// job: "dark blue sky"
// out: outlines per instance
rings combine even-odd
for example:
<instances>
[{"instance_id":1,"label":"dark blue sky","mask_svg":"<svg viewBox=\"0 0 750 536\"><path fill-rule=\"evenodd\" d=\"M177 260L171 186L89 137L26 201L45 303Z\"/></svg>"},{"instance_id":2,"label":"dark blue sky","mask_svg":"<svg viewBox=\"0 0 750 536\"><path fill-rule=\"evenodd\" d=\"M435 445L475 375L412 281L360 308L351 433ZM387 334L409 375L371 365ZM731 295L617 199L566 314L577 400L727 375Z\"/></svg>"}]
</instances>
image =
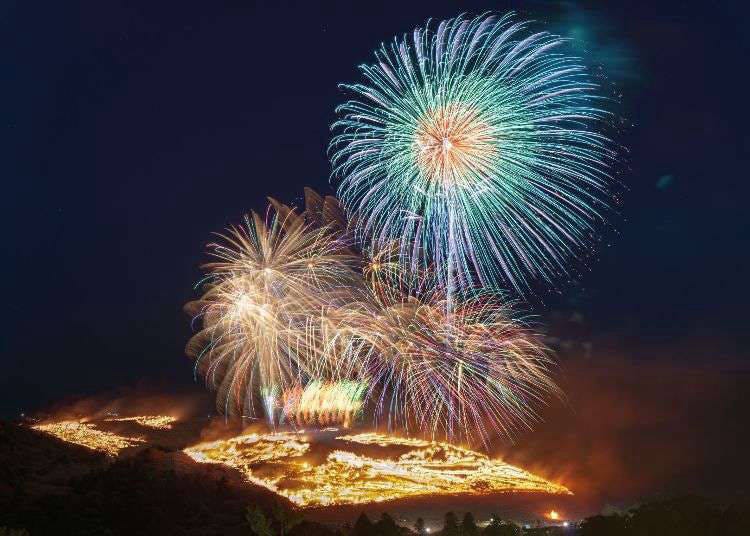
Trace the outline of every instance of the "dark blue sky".
<instances>
[{"instance_id":1,"label":"dark blue sky","mask_svg":"<svg viewBox=\"0 0 750 536\"><path fill-rule=\"evenodd\" d=\"M620 112L630 126L621 140L630 150L618 233L609 235L591 272L534 308L543 318L552 309L574 309L582 313L595 337L606 339L633 360L654 359L726 369L747 368L748 206L747 34L742 13L697 2L525 3L471 2L378 2L352 8L352 3L283 2L279 7L256 7L252 2L180 3L99 1L95 2L5 2L0 10L0 56L2 64L0 135L3 154L4 288L0 414L9 415L73 394L89 394L148 379L176 387L193 385L192 370L182 351L191 330L181 306L191 298L209 236L251 209L263 209L266 194L291 203L299 199L305 184L329 193L326 148L335 105L343 98L336 84L357 78L356 65L370 60L372 50L382 41L433 18L446 18L462 12L515 9L576 40L591 62L602 66L623 102Z\"/></svg>"}]
</instances>

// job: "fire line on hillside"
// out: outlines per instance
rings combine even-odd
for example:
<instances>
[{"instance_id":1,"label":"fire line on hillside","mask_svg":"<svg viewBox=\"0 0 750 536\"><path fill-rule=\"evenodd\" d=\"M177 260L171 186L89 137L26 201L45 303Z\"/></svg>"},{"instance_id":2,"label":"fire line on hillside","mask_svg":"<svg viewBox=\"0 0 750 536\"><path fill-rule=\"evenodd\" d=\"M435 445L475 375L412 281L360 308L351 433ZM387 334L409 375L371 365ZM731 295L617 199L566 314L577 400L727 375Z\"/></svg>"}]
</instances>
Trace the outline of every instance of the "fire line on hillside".
<instances>
[{"instance_id":1,"label":"fire line on hillside","mask_svg":"<svg viewBox=\"0 0 750 536\"><path fill-rule=\"evenodd\" d=\"M427 495L481 495L512 492L537 492L555 494L571 494L565 486L548 481L525 470L468 449L443 442L401 437L373 432L353 434L334 428L320 430L244 433L235 437L200 443L182 450L196 462L219 464L238 471L245 481L268 489L303 508L373 503ZM117 457L124 449L149 446L147 437L135 435L128 436L106 429L112 422L134 423L138 426L168 432L176 419L164 416L140 416L115 419L79 421L71 420L35 425L34 429L54 435L60 439Z\"/></svg>"}]
</instances>

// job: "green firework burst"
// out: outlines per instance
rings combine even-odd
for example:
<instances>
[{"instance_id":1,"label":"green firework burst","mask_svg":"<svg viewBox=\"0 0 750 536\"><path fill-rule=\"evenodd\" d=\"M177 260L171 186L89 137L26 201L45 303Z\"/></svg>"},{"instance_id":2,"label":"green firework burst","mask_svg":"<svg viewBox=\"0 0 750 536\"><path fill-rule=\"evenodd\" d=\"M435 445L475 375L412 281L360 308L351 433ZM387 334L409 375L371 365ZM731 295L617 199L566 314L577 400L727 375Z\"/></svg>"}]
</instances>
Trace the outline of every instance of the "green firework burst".
<instances>
[{"instance_id":1,"label":"green firework burst","mask_svg":"<svg viewBox=\"0 0 750 536\"><path fill-rule=\"evenodd\" d=\"M354 97L339 107L330 152L339 196L350 215L356 219L360 238L375 248L399 241L402 258L414 267L435 266L441 284L449 291L476 287L512 287L523 293L535 279L550 283L567 274L570 259L591 248L593 238L607 208L608 189L613 182L611 168L617 157L615 144L599 130L610 117L584 64L563 52L564 39L544 32L530 33L527 23L516 21L512 15L498 17L490 14L472 18L462 16L418 29L376 52L376 63L361 66L365 82L344 86Z\"/></svg>"}]
</instances>

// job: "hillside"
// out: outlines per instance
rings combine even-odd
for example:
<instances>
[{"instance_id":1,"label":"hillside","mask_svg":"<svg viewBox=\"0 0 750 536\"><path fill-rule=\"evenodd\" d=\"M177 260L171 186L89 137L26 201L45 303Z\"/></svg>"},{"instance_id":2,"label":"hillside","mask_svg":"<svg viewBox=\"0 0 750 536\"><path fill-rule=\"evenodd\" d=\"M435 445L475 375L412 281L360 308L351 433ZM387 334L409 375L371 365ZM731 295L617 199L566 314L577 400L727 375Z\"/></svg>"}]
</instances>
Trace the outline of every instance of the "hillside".
<instances>
[{"instance_id":1,"label":"hillside","mask_svg":"<svg viewBox=\"0 0 750 536\"><path fill-rule=\"evenodd\" d=\"M250 504L266 508L282 500L265 490L244 483L232 469L196 463L179 451L156 447L147 447L116 459L10 422L0 422L0 526L26 528L32 535L91 534L131 535L150 534L211 535L250 534L244 522L244 510Z\"/></svg>"}]
</instances>

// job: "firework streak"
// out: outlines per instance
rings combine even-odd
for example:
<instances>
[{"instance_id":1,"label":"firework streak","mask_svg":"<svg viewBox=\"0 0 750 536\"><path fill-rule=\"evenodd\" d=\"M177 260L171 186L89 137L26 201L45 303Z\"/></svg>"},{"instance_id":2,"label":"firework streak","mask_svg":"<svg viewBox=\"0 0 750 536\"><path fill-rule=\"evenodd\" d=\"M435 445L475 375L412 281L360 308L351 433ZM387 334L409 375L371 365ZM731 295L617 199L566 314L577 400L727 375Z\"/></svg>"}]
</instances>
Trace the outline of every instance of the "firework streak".
<instances>
[{"instance_id":1,"label":"firework streak","mask_svg":"<svg viewBox=\"0 0 750 536\"><path fill-rule=\"evenodd\" d=\"M539 339L515 313L512 304L488 293L479 291L448 308L446 297L429 269L420 272L419 283L404 266L395 248L356 254L345 237L344 227L312 218L309 206L303 213L276 203L265 220L253 213L241 228L231 228L220 244L211 245L211 253L220 261L209 264L204 297L188 306L204 326L188 344L188 353L195 357L197 369L218 392L217 405L226 413L265 416L272 425L286 423L298 426L350 426L360 418L391 430L484 443L493 435L511 435L537 418L533 408L556 389L548 374L549 357Z\"/></svg>"},{"instance_id":2,"label":"firework streak","mask_svg":"<svg viewBox=\"0 0 750 536\"><path fill-rule=\"evenodd\" d=\"M534 279L550 282L567 274L568 259L590 248L597 224L601 221L616 155L614 144L595 129L610 118L596 94L596 87L580 61L561 52L564 40L545 32L529 33L526 23L515 21L512 16L483 15L476 18L460 17L422 28L379 48L373 64L361 66L364 83L343 85L354 97L336 109L341 118L332 125L337 134L329 146L339 195L348 213L355 217L361 240L380 247L396 239L411 267L438 266L438 281L449 295L468 288L511 286L523 293Z\"/></svg>"}]
</instances>

